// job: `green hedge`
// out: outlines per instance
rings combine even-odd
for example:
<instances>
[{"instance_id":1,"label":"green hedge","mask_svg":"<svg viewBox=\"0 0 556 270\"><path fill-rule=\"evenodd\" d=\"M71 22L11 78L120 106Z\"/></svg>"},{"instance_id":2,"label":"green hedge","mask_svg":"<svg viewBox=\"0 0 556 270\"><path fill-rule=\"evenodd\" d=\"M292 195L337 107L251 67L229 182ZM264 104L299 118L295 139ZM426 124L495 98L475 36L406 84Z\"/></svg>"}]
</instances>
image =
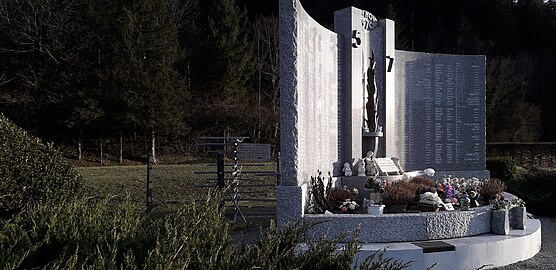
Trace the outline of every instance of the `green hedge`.
<instances>
[{"instance_id":1,"label":"green hedge","mask_svg":"<svg viewBox=\"0 0 556 270\"><path fill-rule=\"evenodd\" d=\"M512 158L508 157L499 157L495 158L488 158L486 161L486 169L490 171L491 178L497 178L501 180L506 183L510 181L516 180L517 176L517 168L516 164Z\"/></svg>"},{"instance_id":2,"label":"green hedge","mask_svg":"<svg viewBox=\"0 0 556 270\"><path fill-rule=\"evenodd\" d=\"M33 203L45 200L53 200L58 201L76 193L79 189L80 184L78 175L59 152L50 144L44 144L38 139L31 136L26 132L14 124L0 113L0 217L7 218Z\"/></svg>"},{"instance_id":3,"label":"green hedge","mask_svg":"<svg viewBox=\"0 0 556 270\"><path fill-rule=\"evenodd\" d=\"M556 172L549 170L545 170L531 167L525 170L519 180L508 183L508 191L524 200L526 203L527 211L535 215L542 216L556 217Z\"/></svg>"}]
</instances>

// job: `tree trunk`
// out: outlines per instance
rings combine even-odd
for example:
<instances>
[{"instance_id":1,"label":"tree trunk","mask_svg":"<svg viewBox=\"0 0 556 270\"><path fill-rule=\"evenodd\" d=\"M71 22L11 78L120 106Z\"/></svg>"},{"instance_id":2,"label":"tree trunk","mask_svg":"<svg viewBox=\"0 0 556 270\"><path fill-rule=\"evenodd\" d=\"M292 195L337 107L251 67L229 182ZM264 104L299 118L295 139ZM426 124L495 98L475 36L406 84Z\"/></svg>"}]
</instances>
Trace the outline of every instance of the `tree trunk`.
<instances>
[{"instance_id":1,"label":"tree trunk","mask_svg":"<svg viewBox=\"0 0 556 270\"><path fill-rule=\"evenodd\" d=\"M153 164L158 162L156 158L155 152L156 146L155 141L156 143L155 137L155 133L153 130L151 133L151 156Z\"/></svg>"},{"instance_id":2,"label":"tree trunk","mask_svg":"<svg viewBox=\"0 0 556 270\"><path fill-rule=\"evenodd\" d=\"M279 127L279 122L277 122L275 123L274 134L274 138L278 138L279 129L280 125Z\"/></svg>"},{"instance_id":3,"label":"tree trunk","mask_svg":"<svg viewBox=\"0 0 556 270\"><path fill-rule=\"evenodd\" d=\"M101 136L100 145L100 163L102 166L103 162L103 143L102 138Z\"/></svg>"},{"instance_id":4,"label":"tree trunk","mask_svg":"<svg viewBox=\"0 0 556 270\"><path fill-rule=\"evenodd\" d=\"M123 133L124 132L120 131L120 141L119 158L119 164L122 164L123 162Z\"/></svg>"},{"instance_id":5,"label":"tree trunk","mask_svg":"<svg viewBox=\"0 0 556 270\"><path fill-rule=\"evenodd\" d=\"M137 144L137 133L136 124L134 124L133 138L132 149L131 147L132 152L132 156L135 157L135 148Z\"/></svg>"},{"instance_id":6,"label":"tree trunk","mask_svg":"<svg viewBox=\"0 0 556 270\"><path fill-rule=\"evenodd\" d=\"M81 161L82 159L82 147L81 136L81 132L80 130L78 137L78 161Z\"/></svg>"}]
</instances>

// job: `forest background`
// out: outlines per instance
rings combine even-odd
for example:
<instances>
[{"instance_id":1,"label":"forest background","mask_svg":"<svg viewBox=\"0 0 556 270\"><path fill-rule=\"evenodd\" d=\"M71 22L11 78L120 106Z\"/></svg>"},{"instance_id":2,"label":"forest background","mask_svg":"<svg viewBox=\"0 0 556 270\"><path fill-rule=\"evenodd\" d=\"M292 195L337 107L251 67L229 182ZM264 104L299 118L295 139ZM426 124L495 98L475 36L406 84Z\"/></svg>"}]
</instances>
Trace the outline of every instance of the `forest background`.
<instances>
[{"instance_id":1,"label":"forest background","mask_svg":"<svg viewBox=\"0 0 556 270\"><path fill-rule=\"evenodd\" d=\"M249 136L251 142L279 143L279 89L278 0L0 0L0 112L34 135L68 148L77 149L75 153L103 151L103 147L117 150L120 157L139 157L156 148L178 154L189 155L195 152L194 142L201 136ZM487 55L487 142L556 141L556 122L552 118L556 110L556 1L532 0L301 0L304 7L320 24L332 29L334 11L350 6L370 11L380 19L389 18L396 21L396 49L435 53Z\"/></svg>"}]
</instances>

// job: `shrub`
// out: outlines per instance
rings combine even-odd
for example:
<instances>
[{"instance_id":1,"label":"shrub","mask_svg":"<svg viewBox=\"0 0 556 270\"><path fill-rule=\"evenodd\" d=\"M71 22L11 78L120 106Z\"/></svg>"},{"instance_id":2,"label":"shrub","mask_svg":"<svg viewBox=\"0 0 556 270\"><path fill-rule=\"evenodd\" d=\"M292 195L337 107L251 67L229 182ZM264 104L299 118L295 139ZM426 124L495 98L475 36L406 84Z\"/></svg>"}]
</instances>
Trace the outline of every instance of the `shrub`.
<instances>
[{"instance_id":1,"label":"shrub","mask_svg":"<svg viewBox=\"0 0 556 270\"><path fill-rule=\"evenodd\" d=\"M231 237L229 223L224 221L217 204L192 204L186 206L178 212L163 218L151 219L128 201L118 203L114 200L106 200L99 202L88 199L79 199L61 204L44 203L18 215L4 224L0 233L0 251L10 256L3 256L0 260L0 269L33 269L37 268L58 269L80 269L89 267L107 269L216 269L220 267L231 269L236 262L237 252L234 241Z\"/></svg>"},{"instance_id":2,"label":"shrub","mask_svg":"<svg viewBox=\"0 0 556 270\"><path fill-rule=\"evenodd\" d=\"M486 162L486 169L490 171L491 178L497 178L502 180L506 182L514 180L517 178L517 167L515 161L509 157L500 157L496 158L488 158Z\"/></svg>"},{"instance_id":3,"label":"shrub","mask_svg":"<svg viewBox=\"0 0 556 270\"><path fill-rule=\"evenodd\" d=\"M323 237L312 240L305 240L306 230L312 225L285 227L278 230L274 226L255 243L239 247L231 238L229 222L225 221L217 203L222 197L217 197L202 203L194 203L186 205L177 213L158 219L149 218L127 201L119 203L109 199L98 202L88 199L79 199L61 204L46 202L18 214L12 219L0 224L0 269L350 269L354 258L360 247L357 234L338 251L339 244L347 234L331 239ZM383 257L381 252L377 257L367 259L359 269L402 269L409 264ZM300 242L307 242L307 251L299 252Z\"/></svg>"},{"instance_id":4,"label":"shrub","mask_svg":"<svg viewBox=\"0 0 556 270\"><path fill-rule=\"evenodd\" d=\"M347 233L338 235L330 240L325 236L314 238L306 237L306 232L312 225L305 224L301 226L288 227L284 229L278 230L272 225L268 233L262 235L260 241L254 245L247 246L243 253L246 262L235 269L338 269L399 270L407 268L411 263L384 257L384 251L378 251L362 261L360 265L356 267L353 263L356 255L361 247L358 241L358 231L356 230L352 239L343 244L340 252L338 248L341 242L345 240ZM306 250L303 252L299 252L299 243L306 242Z\"/></svg>"},{"instance_id":5,"label":"shrub","mask_svg":"<svg viewBox=\"0 0 556 270\"><path fill-rule=\"evenodd\" d=\"M436 182L430 178L425 176L418 176L413 178L409 181L420 186L424 186L436 188Z\"/></svg>"},{"instance_id":6,"label":"shrub","mask_svg":"<svg viewBox=\"0 0 556 270\"><path fill-rule=\"evenodd\" d=\"M7 218L16 213L30 204L44 200L53 200L58 201L76 193L79 189L79 182L78 175L59 152L50 144L44 144L38 139L31 136L26 132L15 125L0 113L0 217Z\"/></svg>"},{"instance_id":7,"label":"shrub","mask_svg":"<svg viewBox=\"0 0 556 270\"><path fill-rule=\"evenodd\" d=\"M513 181L507 184L509 192L523 199L527 204L527 211L537 216L545 216L556 217L556 172L546 169L540 169L533 172L530 171L526 172L522 180L517 181Z\"/></svg>"}]
</instances>

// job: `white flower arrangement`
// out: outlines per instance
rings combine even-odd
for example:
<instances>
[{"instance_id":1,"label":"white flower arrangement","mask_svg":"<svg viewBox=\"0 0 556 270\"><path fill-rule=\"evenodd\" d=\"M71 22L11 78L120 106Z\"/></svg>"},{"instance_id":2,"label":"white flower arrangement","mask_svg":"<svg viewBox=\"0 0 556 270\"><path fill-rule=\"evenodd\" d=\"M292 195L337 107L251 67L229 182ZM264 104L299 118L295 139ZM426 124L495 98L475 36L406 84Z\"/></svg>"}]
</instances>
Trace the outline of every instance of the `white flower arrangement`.
<instances>
[{"instance_id":1,"label":"white flower arrangement","mask_svg":"<svg viewBox=\"0 0 556 270\"><path fill-rule=\"evenodd\" d=\"M346 199L342 204L340 207L340 208L344 213L349 211L349 210L353 211L360 206L356 202L349 199Z\"/></svg>"}]
</instances>

